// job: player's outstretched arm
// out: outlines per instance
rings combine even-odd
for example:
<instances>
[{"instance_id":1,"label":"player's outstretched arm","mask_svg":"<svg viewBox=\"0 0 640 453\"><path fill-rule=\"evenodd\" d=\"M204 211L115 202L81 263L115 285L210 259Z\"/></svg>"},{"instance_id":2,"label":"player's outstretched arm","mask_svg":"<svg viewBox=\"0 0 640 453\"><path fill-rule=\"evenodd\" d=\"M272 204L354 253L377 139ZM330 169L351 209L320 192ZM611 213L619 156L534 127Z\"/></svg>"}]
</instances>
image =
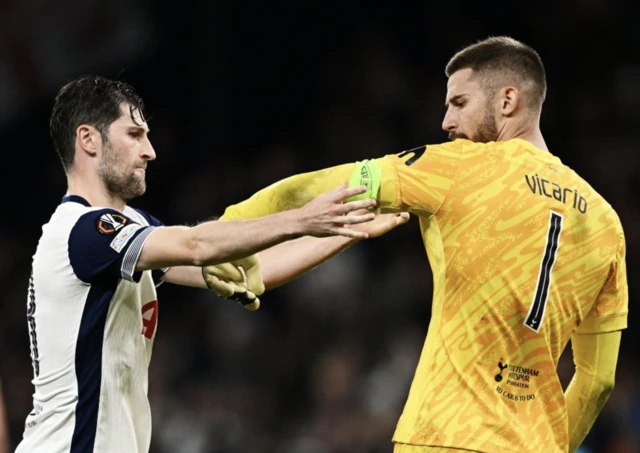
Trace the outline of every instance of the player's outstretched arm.
<instances>
[{"instance_id":1,"label":"player's outstretched arm","mask_svg":"<svg viewBox=\"0 0 640 453\"><path fill-rule=\"evenodd\" d=\"M586 437L614 387L616 368L621 337L620 331L592 334L576 334L572 337L571 342L576 370L573 378L565 394L569 423L569 439L570 443L569 452L575 452Z\"/></svg>"},{"instance_id":2,"label":"player's outstretched arm","mask_svg":"<svg viewBox=\"0 0 640 453\"><path fill-rule=\"evenodd\" d=\"M444 201L455 179L460 164L462 144L455 142L445 144L425 146L397 154L388 155L374 160L342 165L313 172L296 175L282 180L258 192L245 201L227 208L221 219L226 220L248 219L271 214L298 207L330 187L334 187L338 181L349 180L352 186L364 185L368 187L366 196L377 200L381 212L399 212L406 211L426 216L436 213Z\"/></svg>"},{"instance_id":3,"label":"player's outstretched arm","mask_svg":"<svg viewBox=\"0 0 640 453\"><path fill-rule=\"evenodd\" d=\"M343 182L348 181L356 168L356 164L352 163L329 168L317 171L295 175L277 182L258 192L244 202L228 207L220 220L235 220L256 218L300 207L307 203L315 197L330 190Z\"/></svg>"},{"instance_id":4,"label":"player's outstretched arm","mask_svg":"<svg viewBox=\"0 0 640 453\"><path fill-rule=\"evenodd\" d=\"M193 266L172 267L162 278L166 281L184 285L211 289L220 297L236 300L250 310L257 310L261 304L258 297L267 289L271 289L293 280L327 260L358 241L358 239L339 236L327 238L317 238L308 236L280 244L265 250L258 255L252 255L232 262L207 266L201 270ZM375 220L350 227L366 233L372 238L378 237L409 221L408 213L377 215ZM367 214L366 210L354 211L353 215Z\"/></svg>"},{"instance_id":5,"label":"player's outstretched arm","mask_svg":"<svg viewBox=\"0 0 640 453\"><path fill-rule=\"evenodd\" d=\"M136 265L136 270L160 269L168 267L192 265L203 266L231 261L253 254L287 240L300 236L309 235L319 237L338 235L354 238L366 238L367 234L346 228L344 224L356 224L369 221L374 218L374 214L370 213L360 215L344 216L350 212L374 206L375 200L363 200L347 203L343 202L349 198L367 191L364 187L346 188L346 183L340 187L318 197L307 203L301 208L254 220L233 222L207 222L194 227L159 227L146 241Z\"/></svg>"},{"instance_id":6,"label":"player's outstretched arm","mask_svg":"<svg viewBox=\"0 0 640 453\"><path fill-rule=\"evenodd\" d=\"M267 289L272 289L296 278L317 266L358 241L358 239L342 237L316 238L308 236L277 245L260 253L243 259L217 265L206 266L201 270L193 266L187 266L172 268L163 276L164 280L189 286L208 287L220 297L236 300L250 310L257 310L260 305L259 296ZM375 220L350 227L367 233L370 238L378 237L409 221L408 213L377 215ZM353 215L366 214L366 210L354 211Z\"/></svg>"}]
</instances>

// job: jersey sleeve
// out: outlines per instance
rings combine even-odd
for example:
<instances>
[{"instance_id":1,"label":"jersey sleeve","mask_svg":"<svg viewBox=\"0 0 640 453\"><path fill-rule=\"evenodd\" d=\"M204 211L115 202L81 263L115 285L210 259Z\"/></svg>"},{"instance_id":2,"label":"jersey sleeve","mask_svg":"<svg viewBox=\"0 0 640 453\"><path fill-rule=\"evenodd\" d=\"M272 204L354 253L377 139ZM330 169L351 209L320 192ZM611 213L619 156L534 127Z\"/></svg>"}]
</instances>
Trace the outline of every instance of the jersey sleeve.
<instances>
[{"instance_id":1,"label":"jersey sleeve","mask_svg":"<svg viewBox=\"0 0 640 453\"><path fill-rule=\"evenodd\" d=\"M461 154L461 145L458 141L439 145L431 145L374 160L379 166L381 170L380 190L377 196L381 210L388 212L396 212L406 210L416 213L435 213L442 204L452 185L459 166ZM357 163L349 163L313 172L296 175L277 182L255 194L247 200L227 208L220 220L234 220L255 218L299 207L321 194L337 187L344 181L348 181L357 169Z\"/></svg>"},{"instance_id":2,"label":"jersey sleeve","mask_svg":"<svg viewBox=\"0 0 640 453\"><path fill-rule=\"evenodd\" d=\"M143 210L136 208L134 209L146 219L150 226L157 227L161 227L166 225L154 216ZM164 268L160 269L156 269L152 270L152 276L154 283L156 287L160 286L163 282L163 277L170 268Z\"/></svg>"},{"instance_id":3,"label":"jersey sleeve","mask_svg":"<svg viewBox=\"0 0 640 453\"><path fill-rule=\"evenodd\" d=\"M458 170L461 158L461 144L457 142L435 145L429 145L376 159L382 171L379 199L380 207L383 212L409 211L419 215L428 215L435 214L442 205L452 186Z\"/></svg>"},{"instance_id":4,"label":"jersey sleeve","mask_svg":"<svg viewBox=\"0 0 640 453\"><path fill-rule=\"evenodd\" d=\"M618 360L621 336L619 332L612 332L601 335L572 335L571 342L575 369L575 373L565 393L565 398L568 420L570 452L575 452L589 432L597 418L608 397L607 389L612 389L615 381L615 373Z\"/></svg>"},{"instance_id":5,"label":"jersey sleeve","mask_svg":"<svg viewBox=\"0 0 640 453\"><path fill-rule=\"evenodd\" d=\"M89 212L81 216L72 229L69 237L68 248L70 264L76 276L85 283L97 283L110 282L121 278L134 282L138 281L143 273L134 271L145 242L156 226L144 226L134 221L120 212L112 209L102 209Z\"/></svg>"},{"instance_id":6,"label":"jersey sleeve","mask_svg":"<svg viewBox=\"0 0 640 453\"><path fill-rule=\"evenodd\" d=\"M577 333L580 334L593 334L617 331L627 328L628 300L629 301L626 266L626 248L624 234L620 229L618 245L616 256L610 267L609 273L592 309L579 327Z\"/></svg>"},{"instance_id":7,"label":"jersey sleeve","mask_svg":"<svg viewBox=\"0 0 640 453\"><path fill-rule=\"evenodd\" d=\"M238 204L227 207L220 220L240 220L251 219L301 207L319 195L336 188L349 179L356 167L356 163L350 163L312 172L295 175L279 181L256 193L248 199Z\"/></svg>"}]
</instances>

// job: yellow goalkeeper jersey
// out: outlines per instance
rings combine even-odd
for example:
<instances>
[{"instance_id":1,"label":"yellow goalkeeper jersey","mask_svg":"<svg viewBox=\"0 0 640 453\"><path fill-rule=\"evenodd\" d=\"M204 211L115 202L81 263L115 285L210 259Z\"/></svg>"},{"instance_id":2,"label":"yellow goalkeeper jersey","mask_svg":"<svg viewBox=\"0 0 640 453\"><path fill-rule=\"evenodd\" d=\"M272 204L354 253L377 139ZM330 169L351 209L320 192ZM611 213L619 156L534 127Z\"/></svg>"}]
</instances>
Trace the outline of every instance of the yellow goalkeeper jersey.
<instances>
[{"instance_id":1,"label":"yellow goalkeeper jersey","mask_svg":"<svg viewBox=\"0 0 640 453\"><path fill-rule=\"evenodd\" d=\"M408 210L420 216L421 231L433 273L434 287L432 314L427 337L406 404L393 439L404 444L457 447L484 452L566 452L568 448L568 423L563 391L556 369L561 354L574 333L587 334L619 330L626 328L628 303L623 229L614 210L595 190L556 157L521 139L482 144L464 140L424 147L376 160L383 170L379 205L386 211Z\"/></svg>"},{"instance_id":2,"label":"yellow goalkeeper jersey","mask_svg":"<svg viewBox=\"0 0 640 453\"><path fill-rule=\"evenodd\" d=\"M563 391L556 370L559 358L572 335L606 333L626 328L628 303L623 229L614 210L595 190L556 157L521 139L483 144L462 140L424 147L376 159L382 171L378 201L383 211L409 211L419 216L422 235L432 269L434 281L432 312L428 333L406 404L393 439L400 444L466 449L486 453L560 453L568 450L568 418ZM248 200L228 208L222 219L251 218L301 206L317 195L337 186L359 168L353 163L291 177L258 192ZM365 179L372 175L359 173Z\"/></svg>"}]
</instances>

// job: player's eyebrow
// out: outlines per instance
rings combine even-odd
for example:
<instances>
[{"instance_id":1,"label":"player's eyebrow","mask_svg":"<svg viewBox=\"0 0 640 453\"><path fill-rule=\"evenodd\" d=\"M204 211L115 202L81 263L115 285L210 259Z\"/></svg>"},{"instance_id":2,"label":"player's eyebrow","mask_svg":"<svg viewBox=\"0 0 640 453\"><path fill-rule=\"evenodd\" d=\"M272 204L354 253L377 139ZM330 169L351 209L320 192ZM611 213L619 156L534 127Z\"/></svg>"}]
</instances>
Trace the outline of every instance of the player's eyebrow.
<instances>
[{"instance_id":1,"label":"player's eyebrow","mask_svg":"<svg viewBox=\"0 0 640 453\"><path fill-rule=\"evenodd\" d=\"M459 100L463 97L469 95L465 93L466 94L462 94L456 95L451 98L447 101L445 102L444 106L445 108L450 104L454 103Z\"/></svg>"},{"instance_id":2,"label":"player's eyebrow","mask_svg":"<svg viewBox=\"0 0 640 453\"><path fill-rule=\"evenodd\" d=\"M131 126L127 129L131 132L134 132L145 133L149 134L151 131L148 127L147 125L147 128L145 128L141 126Z\"/></svg>"}]
</instances>

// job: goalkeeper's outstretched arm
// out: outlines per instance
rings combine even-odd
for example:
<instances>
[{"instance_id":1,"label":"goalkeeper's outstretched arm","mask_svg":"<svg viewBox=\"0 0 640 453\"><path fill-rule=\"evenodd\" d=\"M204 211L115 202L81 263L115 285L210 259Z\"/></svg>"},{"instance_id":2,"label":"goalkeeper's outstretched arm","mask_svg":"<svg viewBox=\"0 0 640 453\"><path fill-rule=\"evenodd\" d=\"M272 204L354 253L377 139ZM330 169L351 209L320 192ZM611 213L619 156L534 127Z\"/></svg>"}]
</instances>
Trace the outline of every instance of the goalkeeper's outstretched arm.
<instances>
[{"instance_id":1,"label":"goalkeeper's outstretched arm","mask_svg":"<svg viewBox=\"0 0 640 453\"><path fill-rule=\"evenodd\" d=\"M356 163L352 163L329 168L317 171L295 175L277 182L258 192L244 202L228 207L220 220L228 220L251 219L301 207L315 197L349 180L356 167Z\"/></svg>"},{"instance_id":2,"label":"goalkeeper's outstretched arm","mask_svg":"<svg viewBox=\"0 0 640 453\"><path fill-rule=\"evenodd\" d=\"M314 197L345 180L349 180L352 186L363 185L367 187L366 197L376 199L381 212L398 212L407 211L423 216L429 216L437 212L447 195L457 175L461 156L461 144L456 142L446 144L425 146L401 153L397 155L388 155L381 158L337 166L313 172L300 174L281 180L258 192L244 202L228 207L221 219L228 220L249 219L299 207Z\"/></svg>"},{"instance_id":3,"label":"goalkeeper's outstretched arm","mask_svg":"<svg viewBox=\"0 0 640 453\"><path fill-rule=\"evenodd\" d=\"M220 220L250 219L298 207L317 195L342 181L349 180L352 186L363 185L367 188L366 197L376 199L382 212L398 212L407 211L422 215L432 215L440 206L453 182L460 158L460 146L456 144L430 146L431 152L425 153L426 147L418 148L395 155L389 155L379 159L341 165L313 172L300 174L281 180L258 192L245 201L227 208ZM338 253L349 245L338 238L315 241L307 239L283 244L260 254L263 263L264 283L267 289L275 287L294 279ZM397 217L391 219L391 229L406 222L409 218L406 212Z\"/></svg>"}]
</instances>

